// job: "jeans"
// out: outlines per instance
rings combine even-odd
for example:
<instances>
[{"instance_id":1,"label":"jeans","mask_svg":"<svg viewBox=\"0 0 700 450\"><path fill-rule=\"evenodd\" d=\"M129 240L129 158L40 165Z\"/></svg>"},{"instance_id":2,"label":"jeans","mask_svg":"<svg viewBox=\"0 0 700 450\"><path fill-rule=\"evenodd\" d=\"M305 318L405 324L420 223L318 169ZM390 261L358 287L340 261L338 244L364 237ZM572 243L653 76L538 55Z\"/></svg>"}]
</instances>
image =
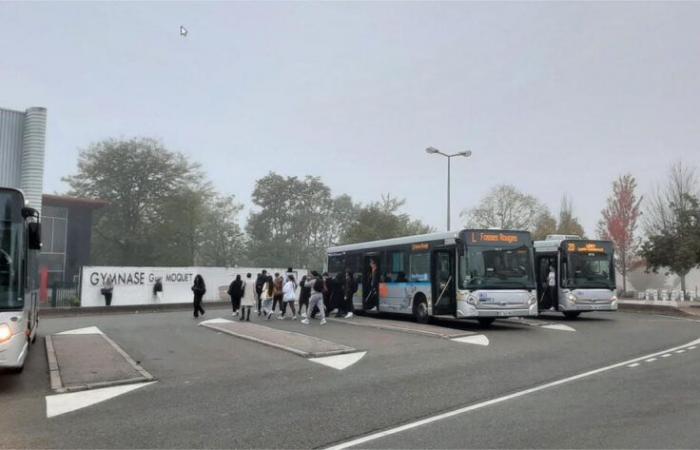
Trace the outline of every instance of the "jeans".
<instances>
[{"instance_id":1,"label":"jeans","mask_svg":"<svg viewBox=\"0 0 700 450\"><path fill-rule=\"evenodd\" d=\"M266 314L273 311L272 307L273 305L273 299L271 298L263 298L262 301L262 305L261 310Z\"/></svg>"}]
</instances>

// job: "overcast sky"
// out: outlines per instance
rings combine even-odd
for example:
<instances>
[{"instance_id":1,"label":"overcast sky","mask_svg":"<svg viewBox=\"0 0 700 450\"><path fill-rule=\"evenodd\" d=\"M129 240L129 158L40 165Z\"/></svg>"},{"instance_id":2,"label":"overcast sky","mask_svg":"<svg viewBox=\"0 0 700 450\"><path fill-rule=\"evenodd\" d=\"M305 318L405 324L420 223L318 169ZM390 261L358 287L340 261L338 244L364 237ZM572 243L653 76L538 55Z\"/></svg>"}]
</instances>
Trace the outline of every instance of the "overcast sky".
<instances>
[{"instance_id":1,"label":"overcast sky","mask_svg":"<svg viewBox=\"0 0 700 450\"><path fill-rule=\"evenodd\" d=\"M48 108L45 192L65 192L61 177L75 172L78 150L106 137L152 136L201 163L216 188L249 204L255 180L272 171L287 175L320 175L336 194L347 193L357 200L369 203L386 193L407 199L405 211L439 229L445 228L446 160L423 152L430 145L452 153L470 148L473 158L452 161L453 228L461 209L471 207L494 185L507 182L541 199L556 213L563 193L573 197L574 207L588 233L593 233L614 177L628 171L638 177L643 192L662 180L669 165L678 159L700 166L700 3L249 3L1 3L0 8L0 106L16 110L39 105ZM186 39L178 36L181 23L190 31Z\"/></svg>"}]
</instances>

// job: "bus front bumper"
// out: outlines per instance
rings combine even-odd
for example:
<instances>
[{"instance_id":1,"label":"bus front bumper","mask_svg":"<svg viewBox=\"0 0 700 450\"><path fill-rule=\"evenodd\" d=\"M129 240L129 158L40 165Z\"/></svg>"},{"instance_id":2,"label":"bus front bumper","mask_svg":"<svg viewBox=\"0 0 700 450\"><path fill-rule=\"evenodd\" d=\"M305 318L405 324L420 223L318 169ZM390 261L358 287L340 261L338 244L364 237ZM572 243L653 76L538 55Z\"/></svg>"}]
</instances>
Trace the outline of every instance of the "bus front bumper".
<instances>
[{"instance_id":1,"label":"bus front bumper","mask_svg":"<svg viewBox=\"0 0 700 450\"><path fill-rule=\"evenodd\" d=\"M538 316L538 308L537 303L528 306L524 305L516 307L490 308L480 308L465 301L458 301L456 314L457 318L468 318L491 317L513 317L534 316Z\"/></svg>"},{"instance_id":2,"label":"bus front bumper","mask_svg":"<svg viewBox=\"0 0 700 450\"><path fill-rule=\"evenodd\" d=\"M5 342L0 344L0 368L18 368L23 366L27 353L29 343L24 333L17 333Z\"/></svg>"},{"instance_id":3,"label":"bus front bumper","mask_svg":"<svg viewBox=\"0 0 700 450\"><path fill-rule=\"evenodd\" d=\"M580 300L574 303L567 300L567 301L560 303L559 308L562 311L575 311L579 312L596 311L618 311L618 301L596 302L588 302L584 300Z\"/></svg>"}]
</instances>

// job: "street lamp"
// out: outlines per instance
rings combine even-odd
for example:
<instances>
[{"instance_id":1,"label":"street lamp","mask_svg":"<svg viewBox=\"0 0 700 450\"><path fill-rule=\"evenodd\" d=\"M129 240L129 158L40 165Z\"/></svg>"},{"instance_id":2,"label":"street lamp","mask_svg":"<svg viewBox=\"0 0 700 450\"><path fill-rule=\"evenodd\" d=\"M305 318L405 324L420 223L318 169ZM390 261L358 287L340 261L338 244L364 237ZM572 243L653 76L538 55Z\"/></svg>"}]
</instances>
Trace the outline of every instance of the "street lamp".
<instances>
[{"instance_id":1,"label":"street lamp","mask_svg":"<svg viewBox=\"0 0 700 450\"><path fill-rule=\"evenodd\" d=\"M452 158L460 156L467 158L471 156L472 152L468 150L460 152L453 154L448 154L444 153L437 149L433 147L426 148L426 153L431 154L438 154L443 156L447 158L448 164L447 191L447 231L451 230L450 229L450 173L451 169L450 164Z\"/></svg>"}]
</instances>

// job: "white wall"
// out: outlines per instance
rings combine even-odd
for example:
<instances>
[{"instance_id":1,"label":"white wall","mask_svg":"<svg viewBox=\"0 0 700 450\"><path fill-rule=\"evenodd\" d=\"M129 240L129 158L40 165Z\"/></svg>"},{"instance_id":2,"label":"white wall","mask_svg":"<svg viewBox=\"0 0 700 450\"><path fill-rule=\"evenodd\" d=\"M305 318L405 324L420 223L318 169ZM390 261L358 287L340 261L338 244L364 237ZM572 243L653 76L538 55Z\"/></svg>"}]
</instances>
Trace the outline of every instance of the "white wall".
<instances>
[{"instance_id":1,"label":"white wall","mask_svg":"<svg viewBox=\"0 0 700 450\"><path fill-rule=\"evenodd\" d=\"M203 276L207 291L204 297L204 301L228 301L229 297L226 292L230 284L238 273L244 280L246 273L251 273L254 280L257 273L262 272L262 268L187 267L130 267L86 266L82 268L80 294L81 306L105 306L104 297L100 292L106 277L111 277L113 281L113 292L112 305L138 305L158 303L153 295L153 287L157 278L162 278L163 290L161 303L181 303L192 302L193 296L191 289L194 277L198 274ZM286 268L265 268L270 273L278 272L282 274L286 273ZM294 269L298 280L308 271Z\"/></svg>"}]
</instances>

